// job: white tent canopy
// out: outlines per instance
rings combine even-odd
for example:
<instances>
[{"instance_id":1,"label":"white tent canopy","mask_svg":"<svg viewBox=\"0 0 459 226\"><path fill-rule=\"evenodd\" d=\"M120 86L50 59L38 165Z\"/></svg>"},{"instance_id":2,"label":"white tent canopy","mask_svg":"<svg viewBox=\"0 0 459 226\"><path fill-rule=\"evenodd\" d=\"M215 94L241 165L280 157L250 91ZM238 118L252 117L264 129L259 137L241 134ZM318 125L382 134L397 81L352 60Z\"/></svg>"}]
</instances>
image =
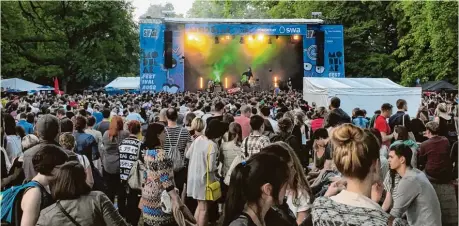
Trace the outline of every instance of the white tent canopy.
<instances>
[{"instance_id":1,"label":"white tent canopy","mask_svg":"<svg viewBox=\"0 0 459 226\"><path fill-rule=\"evenodd\" d=\"M111 87L114 88L126 90L137 89L139 89L140 83L140 77L119 77L117 78L105 86L105 88Z\"/></svg>"},{"instance_id":2,"label":"white tent canopy","mask_svg":"<svg viewBox=\"0 0 459 226\"><path fill-rule=\"evenodd\" d=\"M328 107L331 97L339 97L341 101L341 108L350 115L354 108L366 109L368 116L372 116L376 110L380 110L382 103L391 103L394 107L394 114L397 109L395 105L398 99L403 99L407 101L408 105L408 113L411 117L415 116L421 103L421 97L422 89L419 87L404 87L385 78L325 78L305 77L303 80L303 99L310 103L315 102L317 107L322 106Z\"/></svg>"},{"instance_id":3,"label":"white tent canopy","mask_svg":"<svg viewBox=\"0 0 459 226\"><path fill-rule=\"evenodd\" d=\"M35 83L31 82L18 78L12 78L8 79L2 79L1 82L1 87L5 89L14 89L22 91L29 91L34 90L38 91L43 90L54 90L54 88L52 87L48 87Z\"/></svg>"}]
</instances>

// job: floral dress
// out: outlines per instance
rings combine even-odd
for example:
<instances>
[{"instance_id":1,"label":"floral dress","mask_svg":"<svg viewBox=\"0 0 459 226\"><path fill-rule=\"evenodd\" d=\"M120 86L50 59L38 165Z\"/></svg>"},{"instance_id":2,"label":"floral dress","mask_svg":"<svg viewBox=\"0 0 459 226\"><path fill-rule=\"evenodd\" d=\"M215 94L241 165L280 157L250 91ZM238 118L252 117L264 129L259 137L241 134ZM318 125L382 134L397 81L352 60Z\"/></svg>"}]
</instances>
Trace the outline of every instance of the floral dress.
<instances>
[{"instance_id":1,"label":"floral dress","mask_svg":"<svg viewBox=\"0 0 459 226\"><path fill-rule=\"evenodd\" d=\"M142 195L139 206L142 210L144 223L148 225L155 226L170 225L175 223L175 221L172 214L167 214L162 211L161 206L161 195L164 190L168 192L174 189L173 165L171 160L167 158L166 152L162 149L158 148L145 151L144 161L146 170L146 177L145 184L142 190Z\"/></svg>"}]
</instances>

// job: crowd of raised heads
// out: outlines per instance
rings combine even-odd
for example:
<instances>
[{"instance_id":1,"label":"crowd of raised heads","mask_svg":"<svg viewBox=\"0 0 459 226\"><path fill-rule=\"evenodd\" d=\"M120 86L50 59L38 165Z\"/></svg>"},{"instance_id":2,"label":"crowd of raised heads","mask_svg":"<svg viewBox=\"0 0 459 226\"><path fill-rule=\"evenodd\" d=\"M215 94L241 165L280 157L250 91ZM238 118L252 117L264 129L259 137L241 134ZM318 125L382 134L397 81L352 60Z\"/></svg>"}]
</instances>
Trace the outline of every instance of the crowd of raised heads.
<instances>
[{"instance_id":1,"label":"crowd of raised heads","mask_svg":"<svg viewBox=\"0 0 459 226\"><path fill-rule=\"evenodd\" d=\"M27 96L7 96L2 99L1 154L2 224L16 225L77 226L125 225L164 226L180 225L266 226L395 225L428 226L457 225L458 131L457 96L441 94L424 96L416 115L408 115L408 107L419 107L400 99L393 103L381 103L380 109L355 109L351 112L344 112L339 97L333 97L326 107L303 101L301 92L271 92L227 93L221 92L130 94L112 96L101 93L59 96L38 94ZM375 113L367 118L367 111Z\"/></svg>"}]
</instances>

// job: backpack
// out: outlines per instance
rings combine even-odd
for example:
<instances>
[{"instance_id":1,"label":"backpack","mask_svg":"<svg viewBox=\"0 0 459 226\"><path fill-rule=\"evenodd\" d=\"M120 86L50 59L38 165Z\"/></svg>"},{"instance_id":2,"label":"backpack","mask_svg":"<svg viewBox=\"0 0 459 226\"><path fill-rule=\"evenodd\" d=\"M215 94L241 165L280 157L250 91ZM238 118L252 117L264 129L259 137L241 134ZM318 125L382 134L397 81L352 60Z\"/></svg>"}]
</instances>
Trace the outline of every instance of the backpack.
<instances>
[{"instance_id":1,"label":"backpack","mask_svg":"<svg viewBox=\"0 0 459 226\"><path fill-rule=\"evenodd\" d=\"M184 168L184 161L182 158L180 151L178 150L178 146L180 139L180 135L183 129L183 127L181 127L177 140L177 143L173 146L171 142L171 138L168 130L165 127L165 131L169 141L170 147L170 149L168 153L167 154L168 158L173 162L173 168L174 172L177 172Z\"/></svg>"},{"instance_id":2,"label":"backpack","mask_svg":"<svg viewBox=\"0 0 459 226\"><path fill-rule=\"evenodd\" d=\"M371 118L368 128L374 128L375 126L375 122L377 118L378 118L380 114L376 114Z\"/></svg>"},{"instance_id":3,"label":"backpack","mask_svg":"<svg viewBox=\"0 0 459 226\"><path fill-rule=\"evenodd\" d=\"M1 213L1 221L3 226L5 222L7 225L20 225L20 220L19 215L21 208L20 204L25 190L29 188L37 187L41 188L42 187L37 181L31 181L27 183L19 186L14 186L0 193Z\"/></svg>"}]
</instances>

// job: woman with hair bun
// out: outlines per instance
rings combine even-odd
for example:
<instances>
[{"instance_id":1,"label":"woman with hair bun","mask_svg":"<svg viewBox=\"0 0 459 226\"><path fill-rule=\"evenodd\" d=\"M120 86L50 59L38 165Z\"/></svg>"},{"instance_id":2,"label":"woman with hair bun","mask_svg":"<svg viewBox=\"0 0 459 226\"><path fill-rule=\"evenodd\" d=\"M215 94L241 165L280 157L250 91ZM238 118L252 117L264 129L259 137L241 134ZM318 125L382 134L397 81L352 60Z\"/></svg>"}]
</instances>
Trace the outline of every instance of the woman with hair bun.
<instances>
[{"instance_id":1,"label":"woman with hair bun","mask_svg":"<svg viewBox=\"0 0 459 226\"><path fill-rule=\"evenodd\" d=\"M374 199L379 201L377 195L372 195L380 191L380 186L374 184L380 181L379 145L377 139L370 131L362 129L351 124L345 124L334 129L331 135L331 139L333 150L333 159L336 167L346 179L347 185L342 191L343 186L338 186L338 182L332 183L324 197L317 198L313 203L312 218L314 226L339 225L369 225L378 226L395 225L393 226L407 225L406 222L399 218L395 218L383 211L383 210Z\"/></svg>"}]
</instances>

